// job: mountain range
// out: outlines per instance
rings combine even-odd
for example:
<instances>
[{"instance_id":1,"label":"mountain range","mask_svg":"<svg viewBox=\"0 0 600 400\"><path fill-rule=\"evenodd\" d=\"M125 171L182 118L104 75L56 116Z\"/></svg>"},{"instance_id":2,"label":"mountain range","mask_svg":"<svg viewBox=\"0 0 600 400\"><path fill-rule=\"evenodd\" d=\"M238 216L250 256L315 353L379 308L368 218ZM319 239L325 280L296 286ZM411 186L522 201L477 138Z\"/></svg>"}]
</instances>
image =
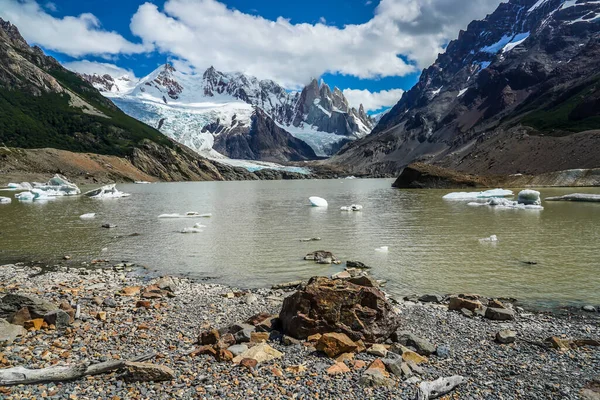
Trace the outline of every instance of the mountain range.
<instances>
[{"instance_id":1,"label":"mountain range","mask_svg":"<svg viewBox=\"0 0 600 400\"><path fill-rule=\"evenodd\" d=\"M279 162L308 160L333 154L346 143L368 135L375 122L366 114L362 105L357 110L349 105L341 90L313 80L301 92L289 91L271 80L262 80L239 73L223 73L211 67L201 74L176 70L173 65L166 63L136 83L127 77L118 77L96 74L81 76L128 114L158 129L170 137L202 154L216 157L215 150L226 157ZM256 135L256 127L270 127L269 132ZM263 119L264 123L255 124L256 119ZM268 146L275 146L265 151Z\"/></svg>"},{"instance_id":2,"label":"mountain range","mask_svg":"<svg viewBox=\"0 0 600 400\"><path fill-rule=\"evenodd\" d=\"M80 76L66 69L55 59L46 55L39 47L30 47L21 35L17 27L0 18L0 133L1 155L0 172L7 176L22 174L43 174L59 172L66 170L72 171L72 178L80 180L75 174L94 179L93 172L103 173L103 179L113 180L158 179L166 181L197 180L222 180L272 178L286 176L292 178L297 176L282 172L265 174L251 173L243 168L236 168L206 159L195 152L167 137L157 130L127 115Z\"/></svg>"},{"instance_id":3,"label":"mountain range","mask_svg":"<svg viewBox=\"0 0 600 400\"><path fill-rule=\"evenodd\" d=\"M327 162L347 168L352 174L372 176L394 176L412 161L423 161L465 172L484 174L540 173L563 169L599 167L600 163L600 39L600 2L581 0L510 0L499 5L497 9L483 20L471 22L446 49L431 66L423 71L417 84L403 95L399 102L382 117L370 135L348 144Z\"/></svg>"}]
</instances>

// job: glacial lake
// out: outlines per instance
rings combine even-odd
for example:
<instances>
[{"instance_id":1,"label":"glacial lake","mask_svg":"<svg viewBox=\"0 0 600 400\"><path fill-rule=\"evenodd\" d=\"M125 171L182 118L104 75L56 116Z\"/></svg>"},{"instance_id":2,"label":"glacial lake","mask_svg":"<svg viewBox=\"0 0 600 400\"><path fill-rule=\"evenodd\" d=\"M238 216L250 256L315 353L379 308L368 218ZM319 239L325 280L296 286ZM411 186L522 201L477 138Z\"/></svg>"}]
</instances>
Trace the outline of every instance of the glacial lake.
<instances>
[{"instance_id":1,"label":"glacial lake","mask_svg":"<svg viewBox=\"0 0 600 400\"><path fill-rule=\"evenodd\" d=\"M340 180L166 183L144 185L124 184L117 188L133 195L129 198L97 200L81 197L66 197L43 203L14 203L0 206L0 263L19 260L53 262L68 254L74 264L96 258L134 262L166 274L179 274L244 288L264 286L341 271L344 265L319 265L303 260L305 253L321 249L332 251L341 260L359 260L372 267L374 278L387 280L386 290L396 295L469 292L490 296L511 296L528 303L542 306L600 304L600 203L544 202L544 210L515 210L468 206L466 201L448 201L441 198L450 190L400 190L391 188L391 179ZM157 219L159 214L185 212L213 213L211 218L189 219ZM600 193L598 188L542 189L542 198L576 192ZM321 196L329 201L329 208L309 207L308 196ZM178 231L197 223L205 225L201 233L183 234ZM355 203L365 206L361 212L341 212L340 207ZM478 239L498 235L498 244L482 244ZM97 213L96 219L83 220L78 217L86 213ZM320 236L322 241L303 243L300 239ZM381 246L389 246L388 254L374 251ZM103 223L116 224L114 229L100 228ZM1 196L13 197L14 192L0 192Z\"/></svg>"}]
</instances>

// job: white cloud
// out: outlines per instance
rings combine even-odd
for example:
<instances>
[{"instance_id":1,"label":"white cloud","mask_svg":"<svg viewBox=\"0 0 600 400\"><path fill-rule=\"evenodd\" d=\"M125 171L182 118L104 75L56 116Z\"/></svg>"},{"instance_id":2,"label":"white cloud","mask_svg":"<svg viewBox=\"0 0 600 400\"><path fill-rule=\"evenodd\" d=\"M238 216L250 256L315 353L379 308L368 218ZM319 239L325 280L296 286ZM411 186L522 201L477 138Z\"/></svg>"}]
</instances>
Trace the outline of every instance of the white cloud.
<instances>
[{"instance_id":1,"label":"white cloud","mask_svg":"<svg viewBox=\"0 0 600 400\"><path fill-rule=\"evenodd\" d=\"M44 7L48 10L52 12L56 12L58 9L55 3L53 2L47 2Z\"/></svg>"},{"instance_id":2,"label":"white cloud","mask_svg":"<svg viewBox=\"0 0 600 400\"><path fill-rule=\"evenodd\" d=\"M102 29L100 22L93 14L85 13L78 16L66 16L62 18L56 18L50 15L36 2L32 0L17 1L13 0L0 0L0 15L3 19L8 20L18 27L21 33L30 44L37 44L47 49L63 53L75 57L90 55L130 54L146 52L152 48L139 44L131 43L116 32L110 32Z\"/></svg>"},{"instance_id":3,"label":"white cloud","mask_svg":"<svg viewBox=\"0 0 600 400\"><path fill-rule=\"evenodd\" d=\"M152 3L142 4L131 19L130 29L148 45L153 45L162 52L181 58L199 69L213 65L218 69L226 71L239 71L263 78L270 78L288 87L297 87L306 83L310 78L327 72L344 74L366 79L387 76L403 76L427 66L443 51L443 46L473 19L482 17L497 6L501 0L381 0L372 19L361 25L348 25L342 28L322 24L293 24L282 16L274 21L230 9L216 0L168 0L162 10Z\"/></svg>"},{"instance_id":4,"label":"white cloud","mask_svg":"<svg viewBox=\"0 0 600 400\"><path fill-rule=\"evenodd\" d=\"M362 103L366 111L375 111L385 107L390 107L396 104L400 99L405 90L397 89L383 90L379 92L372 92L368 90L348 89L344 89L343 93L352 107L358 108Z\"/></svg>"},{"instance_id":5,"label":"white cloud","mask_svg":"<svg viewBox=\"0 0 600 400\"><path fill-rule=\"evenodd\" d=\"M88 74L93 74L95 73L101 75L108 74L115 78L126 76L133 80L137 80L133 71L119 67L113 64L108 63L94 62L86 60L76 61L63 63L63 66L71 71Z\"/></svg>"}]
</instances>

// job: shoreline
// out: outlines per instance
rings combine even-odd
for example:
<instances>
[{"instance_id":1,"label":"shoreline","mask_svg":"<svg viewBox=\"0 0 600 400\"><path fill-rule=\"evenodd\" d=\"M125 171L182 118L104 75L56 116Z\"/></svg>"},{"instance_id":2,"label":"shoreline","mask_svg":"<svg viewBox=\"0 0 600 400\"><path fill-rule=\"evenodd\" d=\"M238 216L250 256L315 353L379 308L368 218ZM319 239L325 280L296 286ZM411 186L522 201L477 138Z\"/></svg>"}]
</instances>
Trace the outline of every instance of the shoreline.
<instances>
[{"instance_id":1,"label":"shoreline","mask_svg":"<svg viewBox=\"0 0 600 400\"><path fill-rule=\"evenodd\" d=\"M600 338L600 327L597 320L583 316L559 316L515 310L516 318L510 321L494 321L476 316L470 319L458 311L449 311L447 305L400 301L393 306L402 321L400 327L448 350L446 357L431 355L410 380L391 376L391 386L371 387L360 384L365 368L355 368L353 362L347 361L350 371L332 376L327 372L335 361L319 354L309 342L283 342L269 339L268 344L285 354L282 358L261 364L249 371L229 362L219 362L207 355L189 355L198 347L196 343L201 331L230 325L262 312L278 314L284 299L295 291L268 288L246 290L184 278L174 278L177 288L173 296L161 296L149 299L150 308L139 307L139 296L122 296L124 287L147 287L158 279L149 270L128 266L87 269L62 267L40 274L42 268L23 265L0 265L0 293L29 293L57 304L64 301L81 306L81 315L66 331L50 330L31 331L11 345L0 349L0 368L23 365L30 368L135 357L150 351L159 352L155 362L175 370L175 379L169 382L155 383L146 382L126 383L115 373L68 382L7 387L2 393L16 399L42 396L42 392L61 398L72 392L79 398L112 398L123 395L144 398L267 398L290 397L295 394L300 398L353 398L362 396L415 398L419 381L460 373L467 381L456 389L455 395L474 398L580 398L580 393L595 378L600 367L600 347L580 347L565 351L539 347L547 337L556 336L567 339ZM499 344L494 341L495 334L504 328L517 331L517 341L512 344ZM379 357L368 353L359 353L353 359L370 364ZM96 317L102 312L106 313L104 321Z\"/></svg>"}]
</instances>

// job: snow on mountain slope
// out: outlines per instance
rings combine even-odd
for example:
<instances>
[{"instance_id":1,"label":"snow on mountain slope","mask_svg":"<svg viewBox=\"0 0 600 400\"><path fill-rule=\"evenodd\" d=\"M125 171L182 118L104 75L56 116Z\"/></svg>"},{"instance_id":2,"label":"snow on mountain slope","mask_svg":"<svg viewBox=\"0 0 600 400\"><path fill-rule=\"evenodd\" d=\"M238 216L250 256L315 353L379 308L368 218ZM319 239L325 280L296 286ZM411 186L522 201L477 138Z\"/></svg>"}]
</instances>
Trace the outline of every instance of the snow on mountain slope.
<instances>
[{"instance_id":1,"label":"snow on mountain slope","mask_svg":"<svg viewBox=\"0 0 600 400\"><path fill-rule=\"evenodd\" d=\"M331 155L345 143L367 135L375 123L366 114L362 106L358 110L351 108L340 90L335 88L333 93L325 83L320 85L315 80L301 92L292 92L269 80L260 81L256 78L239 73L223 73L211 67L202 74L186 73L176 70L171 64L165 64L134 84L123 79L115 79L107 75L82 75L129 115L157 128L174 139L205 155L211 151L216 133L206 129L210 124L231 125L232 117L237 116L236 123L249 124L253 107L260 107L282 128L311 146L317 155L324 156Z\"/></svg>"}]
</instances>

